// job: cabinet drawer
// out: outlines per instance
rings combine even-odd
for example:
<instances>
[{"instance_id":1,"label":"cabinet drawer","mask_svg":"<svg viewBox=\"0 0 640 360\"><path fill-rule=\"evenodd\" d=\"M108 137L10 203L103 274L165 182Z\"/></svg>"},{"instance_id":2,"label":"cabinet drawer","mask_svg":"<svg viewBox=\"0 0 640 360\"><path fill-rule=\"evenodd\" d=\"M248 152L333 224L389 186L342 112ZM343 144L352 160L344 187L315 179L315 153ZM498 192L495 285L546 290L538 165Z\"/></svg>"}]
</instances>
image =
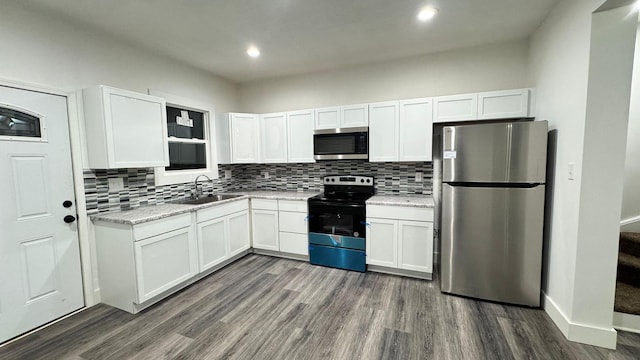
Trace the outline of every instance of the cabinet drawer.
<instances>
[{"instance_id":1,"label":"cabinet drawer","mask_svg":"<svg viewBox=\"0 0 640 360\"><path fill-rule=\"evenodd\" d=\"M260 199L251 199L251 208L253 209L268 210L278 210L278 201L276 200Z\"/></svg>"},{"instance_id":2,"label":"cabinet drawer","mask_svg":"<svg viewBox=\"0 0 640 360\"><path fill-rule=\"evenodd\" d=\"M279 236L280 240L280 244L279 248L281 252L303 255L308 255L308 239L306 234L300 234L284 232L280 232Z\"/></svg>"},{"instance_id":3,"label":"cabinet drawer","mask_svg":"<svg viewBox=\"0 0 640 360\"><path fill-rule=\"evenodd\" d=\"M307 222L305 221L308 213L291 212L279 211L279 230L282 231L303 234L307 234Z\"/></svg>"},{"instance_id":4,"label":"cabinet drawer","mask_svg":"<svg viewBox=\"0 0 640 360\"><path fill-rule=\"evenodd\" d=\"M414 207L392 206L369 205L366 207L367 217L371 217L387 219L394 219L405 220L422 221L433 222L434 212L433 208L422 208Z\"/></svg>"},{"instance_id":5,"label":"cabinet drawer","mask_svg":"<svg viewBox=\"0 0 640 360\"><path fill-rule=\"evenodd\" d=\"M134 240L136 241L144 239L178 229L190 226L192 222L191 217L191 213L186 213L145 223L133 226L133 232Z\"/></svg>"},{"instance_id":6,"label":"cabinet drawer","mask_svg":"<svg viewBox=\"0 0 640 360\"><path fill-rule=\"evenodd\" d=\"M197 211L197 221L198 223L237 212L244 210L248 210L248 199L245 199L223 204L200 210Z\"/></svg>"},{"instance_id":7,"label":"cabinet drawer","mask_svg":"<svg viewBox=\"0 0 640 360\"><path fill-rule=\"evenodd\" d=\"M307 201L305 200L297 200L299 201L291 200L278 200L278 207L280 211L298 212L302 212L306 214L308 210L307 209Z\"/></svg>"}]
</instances>

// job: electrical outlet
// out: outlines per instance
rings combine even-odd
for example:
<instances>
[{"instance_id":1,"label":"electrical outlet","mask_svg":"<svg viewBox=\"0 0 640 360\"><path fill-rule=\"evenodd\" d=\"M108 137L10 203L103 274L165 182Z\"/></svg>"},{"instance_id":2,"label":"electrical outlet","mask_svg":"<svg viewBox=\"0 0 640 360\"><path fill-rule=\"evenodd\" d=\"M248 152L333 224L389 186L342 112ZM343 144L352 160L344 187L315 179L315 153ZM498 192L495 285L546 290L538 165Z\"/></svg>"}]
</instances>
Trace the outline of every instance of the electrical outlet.
<instances>
[{"instance_id":1,"label":"electrical outlet","mask_svg":"<svg viewBox=\"0 0 640 360\"><path fill-rule=\"evenodd\" d=\"M421 172L416 172L415 175L415 182L422 182L423 180L423 173Z\"/></svg>"},{"instance_id":2,"label":"electrical outlet","mask_svg":"<svg viewBox=\"0 0 640 360\"><path fill-rule=\"evenodd\" d=\"M575 162L570 162L568 165L568 179L571 180L575 180L575 166L576 166Z\"/></svg>"},{"instance_id":3,"label":"electrical outlet","mask_svg":"<svg viewBox=\"0 0 640 360\"><path fill-rule=\"evenodd\" d=\"M230 170L225 170L224 172L225 176L225 180L226 178L227 180L232 178L232 171Z\"/></svg>"},{"instance_id":4,"label":"electrical outlet","mask_svg":"<svg viewBox=\"0 0 640 360\"><path fill-rule=\"evenodd\" d=\"M123 178L109 178L108 181L108 187L110 192L115 192L119 191L124 190L124 187Z\"/></svg>"},{"instance_id":5,"label":"electrical outlet","mask_svg":"<svg viewBox=\"0 0 640 360\"><path fill-rule=\"evenodd\" d=\"M263 173L264 179L269 179L270 177L270 175L268 171L264 171Z\"/></svg>"}]
</instances>

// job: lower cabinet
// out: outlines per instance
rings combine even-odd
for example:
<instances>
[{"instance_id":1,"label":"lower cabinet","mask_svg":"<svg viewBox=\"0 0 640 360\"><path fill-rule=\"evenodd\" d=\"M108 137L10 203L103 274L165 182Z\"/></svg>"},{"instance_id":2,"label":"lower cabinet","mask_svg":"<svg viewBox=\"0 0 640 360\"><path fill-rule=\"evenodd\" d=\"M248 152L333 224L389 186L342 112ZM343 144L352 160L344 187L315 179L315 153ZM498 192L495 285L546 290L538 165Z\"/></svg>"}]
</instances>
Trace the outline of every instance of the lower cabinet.
<instances>
[{"instance_id":1,"label":"lower cabinet","mask_svg":"<svg viewBox=\"0 0 640 360\"><path fill-rule=\"evenodd\" d=\"M389 206L367 205L367 243L366 248L367 264L392 269L406 270L430 275L433 271L433 208L420 208Z\"/></svg>"},{"instance_id":2,"label":"lower cabinet","mask_svg":"<svg viewBox=\"0 0 640 360\"><path fill-rule=\"evenodd\" d=\"M250 241L248 204L248 200L242 200L225 205L198 210L196 215L197 219L198 246L199 250L199 271L203 272L249 249L251 245Z\"/></svg>"},{"instance_id":3,"label":"lower cabinet","mask_svg":"<svg viewBox=\"0 0 640 360\"><path fill-rule=\"evenodd\" d=\"M298 255L308 256L308 234L306 218L307 216L307 205L306 201L298 200L282 200L252 199L251 209L252 219L251 218L253 235L252 240L253 248Z\"/></svg>"},{"instance_id":4,"label":"lower cabinet","mask_svg":"<svg viewBox=\"0 0 640 360\"><path fill-rule=\"evenodd\" d=\"M244 199L224 204L140 224L131 225L108 222L98 222L94 224L98 270L102 302L126 311L136 313L164 297L204 276L203 272L232 259L250 248L250 240L248 200Z\"/></svg>"},{"instance_id":5,"label":"lower cabinet","mask_svg":"<svg viewBox=\"0 0 640 360\"><path fill-rule=\"evenodd\" d=\"M197 274L196 243L193 228L191 226L148 238L134 243L135 266L138 291L137 301L141 303L189 279Z\"/></svg>"}]
</instances>

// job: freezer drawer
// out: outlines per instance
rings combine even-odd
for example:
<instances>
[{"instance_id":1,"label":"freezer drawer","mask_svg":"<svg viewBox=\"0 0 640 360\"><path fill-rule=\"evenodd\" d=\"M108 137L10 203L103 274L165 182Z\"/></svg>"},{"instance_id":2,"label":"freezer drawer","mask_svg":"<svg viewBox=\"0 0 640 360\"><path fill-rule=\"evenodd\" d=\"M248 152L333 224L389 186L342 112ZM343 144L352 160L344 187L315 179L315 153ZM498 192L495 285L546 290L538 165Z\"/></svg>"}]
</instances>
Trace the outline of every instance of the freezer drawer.
<instances>
[{"instance_id":1,"label":"freezer drawer","mask_svg":"<svg viewBox=\"0 0 640 360\"><path fill-rule=\"evenodd\" d=\"M524 121L518 122L448 126L443 128L443 182L507 183L544 183L546 174L546 157L548 125L546 121Z\"/></svg>"},{"instance_id":2,"label":"freezer drawer","mask_svg":"<svg viewBox=\"0 0 640 360\"><path fill-rule=\"evenodd\" d=\"M544 198L544 185L528 188L453 186L449 184L443 184L441 283L441 290L445 292L495 301L533 306L540 306L540 299Z\"/></svg>"}]
</instances>

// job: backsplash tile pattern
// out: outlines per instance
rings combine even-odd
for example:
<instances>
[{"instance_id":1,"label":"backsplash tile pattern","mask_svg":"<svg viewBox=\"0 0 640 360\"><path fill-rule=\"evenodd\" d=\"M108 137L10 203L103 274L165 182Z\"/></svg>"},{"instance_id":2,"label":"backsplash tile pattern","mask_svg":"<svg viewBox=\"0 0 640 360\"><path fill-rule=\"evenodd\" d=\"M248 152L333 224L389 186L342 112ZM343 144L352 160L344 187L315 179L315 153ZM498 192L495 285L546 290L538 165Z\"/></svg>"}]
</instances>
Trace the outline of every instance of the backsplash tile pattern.
<instances>
[{"instance_id":1,"label":"backsplash tile pattern","mask_svg":"<svg viewBox=\"0 0 640 360\"><path fill-rule=\"evenodd\" d=\"M350 173L349 174L374 176L377 194L432 194L432 164L427 162L397 163L371 163L364 160L343 160L301 164L239 164L219 166L219 178L210 182L203 182L205 192L216 192L248 190L281 191L322 191L322 176ZM124 210L148 205L161 204L168 201L189 196L193 190L193 183L159 186L155 186L153 169L119 169L117 170L84 170L84 177L88 215L92 215L101 212ZM124 190L115 192L108 190L108 178L123 178ZM414 182L416 172L423 172L423 182ZM224 170L232 170L232 178L228 180L224 179ZM266 171L269 178L264 177Z\"/></svg>"}]
</instances>

